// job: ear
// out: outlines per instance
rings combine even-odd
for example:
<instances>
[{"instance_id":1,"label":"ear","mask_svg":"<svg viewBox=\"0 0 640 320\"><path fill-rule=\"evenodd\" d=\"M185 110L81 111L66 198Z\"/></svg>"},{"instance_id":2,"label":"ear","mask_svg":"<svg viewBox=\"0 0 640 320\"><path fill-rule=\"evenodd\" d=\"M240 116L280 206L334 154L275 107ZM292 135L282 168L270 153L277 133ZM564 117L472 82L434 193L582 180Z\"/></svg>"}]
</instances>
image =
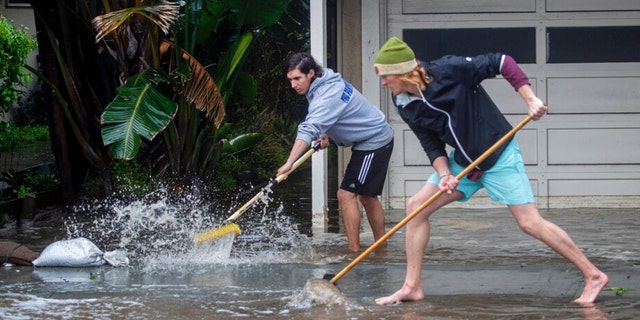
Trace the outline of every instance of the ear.
<instances>
[{"instance_id":1,"label":"ear","mask_svg":"<svg viewBox=\"0 0 640 320\"><path fill-rule=\"evenodd\" d=\"M310 78L313 79L315 76L315 71L314 69L310 69L308 74L306 75Z\"/></svg>"}]
</instances>

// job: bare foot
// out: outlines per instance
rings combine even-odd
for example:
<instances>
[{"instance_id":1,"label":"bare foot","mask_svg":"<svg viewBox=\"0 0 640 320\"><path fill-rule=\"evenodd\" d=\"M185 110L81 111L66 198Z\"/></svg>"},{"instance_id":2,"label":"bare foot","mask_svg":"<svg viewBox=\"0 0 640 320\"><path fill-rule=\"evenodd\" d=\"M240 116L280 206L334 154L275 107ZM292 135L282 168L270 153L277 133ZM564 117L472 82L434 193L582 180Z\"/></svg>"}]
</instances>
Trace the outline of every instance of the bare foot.
<instances>
[{"instance_id":1,"label":"bare foot","mask_svg":"<svg viewBox=\"0 0 640 320\"><path fill-rule=\"evenodd\" d=\"M405 286L390 296L379 298L375 300L376 304L381 305L392 305L404 301L415 301L423 299L424 295L422 289L420 288L413 290L406 286Z\"/></svg>"},{"instance_id":2,"label":"bare foot","mask_svg":"<svg viewBox=\"0 0 640 320\"><path fill-rule=\"evenodd\" d=\"M607 285L609 280L607 275L599 270L597 274L586 280L586 284L580 297L574 300L573 302L586 306L592 305L603 288Z\"/></svg>"}]
</instances>

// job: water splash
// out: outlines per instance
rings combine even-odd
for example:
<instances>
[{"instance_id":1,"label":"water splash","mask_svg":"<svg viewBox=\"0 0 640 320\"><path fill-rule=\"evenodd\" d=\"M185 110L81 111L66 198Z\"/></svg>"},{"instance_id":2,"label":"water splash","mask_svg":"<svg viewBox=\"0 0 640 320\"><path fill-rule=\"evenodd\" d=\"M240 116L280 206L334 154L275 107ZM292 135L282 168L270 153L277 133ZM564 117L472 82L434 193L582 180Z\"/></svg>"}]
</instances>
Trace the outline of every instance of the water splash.
<instances>
[{"instance_id":1,"label":"water splash","mask_svg":"<svg viewBox=\"0 0 640 320\"><path fill-rule=\"evenodd\" d=\"M293 296L290 300L289 305L299 307L307 307L319 305L322 306L342 306L343 308L362 309L362 306L358 304L355 300L349 298L342 294L338 288L332 283L323 279L309 279L306 283L302 292Z\"/></svg>"},{"instance_id":2,"label":"water splash","mask_svg":"<svg viewBox=\"0 0 640 320\"><path fill-rule=\"evenodd\" d=\"M132 266L148 271L171 269L217 263L234 263L297 262L315 258L307 236L300 234L296 223L284 211L282 204L275 206L267 194L237 221L242 231L241 235L230 234L202 245L197 245L194 240L197 234L222 224L230 210L220 208L221 205L201 197L198 192L187 191L177 195L167 189L159 189L139 199L126 201L118 199L83 204L75 207L73 216L65 222L68 238L83 237L90 239L103 250L122 250L126 252Z\"/></svg>"}]
</instances>

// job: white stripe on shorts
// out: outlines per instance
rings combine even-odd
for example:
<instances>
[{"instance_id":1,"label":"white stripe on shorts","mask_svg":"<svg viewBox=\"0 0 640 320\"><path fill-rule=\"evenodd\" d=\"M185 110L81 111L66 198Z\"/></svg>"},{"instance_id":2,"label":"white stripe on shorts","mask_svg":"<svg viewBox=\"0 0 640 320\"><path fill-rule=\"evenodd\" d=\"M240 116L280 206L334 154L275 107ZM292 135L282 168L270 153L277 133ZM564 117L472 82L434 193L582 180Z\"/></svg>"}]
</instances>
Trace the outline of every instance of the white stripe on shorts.
<instances>
[{"instance_id":1,"label":"white stripe on shorts","mask_svg":"<svg viewBox=\"0 0 640 320\"><path fill-rule=\"evenodd\" d=\"M366 155L363 161L363 163L359 173L358 180L361 184L364 184L367 175L370 168L374 153L373 153Z\"/></svg>"}]
</instances>

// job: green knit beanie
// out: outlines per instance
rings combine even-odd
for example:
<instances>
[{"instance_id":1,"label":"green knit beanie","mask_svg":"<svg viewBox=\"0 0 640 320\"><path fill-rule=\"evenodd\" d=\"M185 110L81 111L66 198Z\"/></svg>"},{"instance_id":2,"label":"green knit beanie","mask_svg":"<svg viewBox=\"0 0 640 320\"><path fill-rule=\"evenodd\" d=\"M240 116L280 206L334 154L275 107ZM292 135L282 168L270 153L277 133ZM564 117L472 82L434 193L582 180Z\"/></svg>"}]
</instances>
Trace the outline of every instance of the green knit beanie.
<instances>
[{"instance_id":1,"label":"green knit beanie","mask_svg":"<svg viewBox=\"0 0 640 320\"><path fill-rule=\"evenodd\" d=\"M418 64L415 58L415 55L411 48L403 41L396 37L392 37L382 46L374 62L374 67L376 72L379 76L388 75L398 75L407 73L415 69Z\"/></svg>"}]
</instances>

